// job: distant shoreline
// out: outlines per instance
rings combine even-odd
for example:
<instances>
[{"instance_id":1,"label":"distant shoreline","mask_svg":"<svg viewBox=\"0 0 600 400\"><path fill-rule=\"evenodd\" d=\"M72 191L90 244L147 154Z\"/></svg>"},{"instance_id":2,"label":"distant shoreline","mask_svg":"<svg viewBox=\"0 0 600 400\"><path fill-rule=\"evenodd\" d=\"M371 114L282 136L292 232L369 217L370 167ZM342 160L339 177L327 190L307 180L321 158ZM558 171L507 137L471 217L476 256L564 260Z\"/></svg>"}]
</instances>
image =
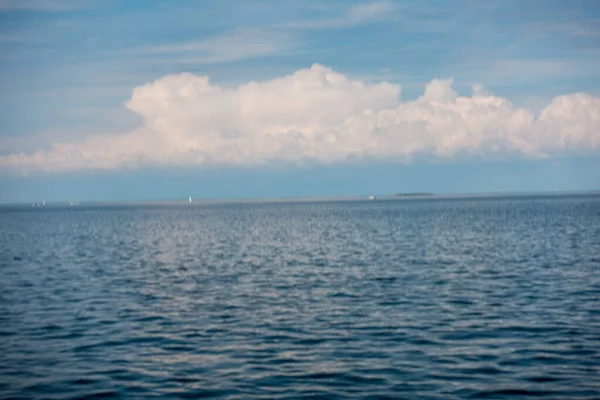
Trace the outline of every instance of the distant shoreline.
<instances>
[{"instance_id":1,"label":"distant shoreline","mask_svg":"<svg viewBox=\"0 0 600 400\"><path fill-rule=\"evenodd\" d=\"M197 198L190 204L188 198L183 199L123 201L81 201L75 202L46 200L45 206L39 206L40 202L0 202L0 208L14 207L38 209L61 207L75 208L89 206L116 206L139 205L154 205L191 206L195 205L249 203L281 203L314 202L357 201L369 200L371 196L367 195L355 195L352 196L293 197L253 198ZM586 191L556 192L552 191L540 192L516 192L494 193L475 193L453 194L439 193L439 194L420 192L402 193L377 195L370 201L385 201L409 199L421 200L449 199L461 199L508 198L578 196L600 196L600 191Z\"/></svg>"},{"instance_id":2,"label":"distant shoreline","mask_svg":"<svg viewBox=\"0 0 600 400\"><path fill-rule=\"evenodd\" d=\"M416 197L431 196L435 196L435 194L433 193L424 193L417 192L413 193L397 193L393 195L396 197Z\"/></svg>"}]
</instances>

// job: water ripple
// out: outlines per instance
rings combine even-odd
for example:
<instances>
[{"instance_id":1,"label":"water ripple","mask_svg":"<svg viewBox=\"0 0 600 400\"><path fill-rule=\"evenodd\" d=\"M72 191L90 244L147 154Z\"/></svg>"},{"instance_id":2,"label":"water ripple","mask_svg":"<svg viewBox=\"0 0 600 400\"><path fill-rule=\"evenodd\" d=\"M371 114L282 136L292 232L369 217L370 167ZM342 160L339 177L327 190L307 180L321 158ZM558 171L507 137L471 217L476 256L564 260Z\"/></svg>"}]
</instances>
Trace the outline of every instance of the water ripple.
<instances>
[{"instance_id":1,"label":"water ripple","mask_svg":"<svg viewBox=\"0 0 600 400\"><path fill-rule=\"evenodd\" d=\"M600 342L600 198L595 196L557 197L248 204L0 209L0 394L1 398L93 399L98 398L232 398L298 399L473 398L600 398Z\"/></svg>"}]
</instances>

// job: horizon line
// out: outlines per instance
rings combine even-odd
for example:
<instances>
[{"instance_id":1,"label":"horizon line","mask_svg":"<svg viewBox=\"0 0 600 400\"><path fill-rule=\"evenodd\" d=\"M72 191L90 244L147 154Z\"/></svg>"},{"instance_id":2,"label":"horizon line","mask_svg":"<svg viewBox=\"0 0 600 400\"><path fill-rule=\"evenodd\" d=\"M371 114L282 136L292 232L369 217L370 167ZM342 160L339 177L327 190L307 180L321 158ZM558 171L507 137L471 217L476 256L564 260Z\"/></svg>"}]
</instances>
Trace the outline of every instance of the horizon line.
<instances>
[{"instance_id":1,"label":"horizon line","mask_svg":"<svg viewBox=\"0 0 600 400\"><path fill-rule=\"evenodd\" d=\"M322 201L342 201L363 200L367 201L388 200L419 200L453 198L509 197L558 196L593 195L600 195L600 189L592 189L588 190L562 190L530 191L471 192L457 193L409 192L400 192L396 194L372 194L338 195L302 196L245 197L197 197L191 196L193 202L189 203L189 197L183 198L127 200L44 200L20 201L0 200L0 206L20 206L45 203L45 206L65 206L106 205L179 204L192 204L261 202L299 202ZM372 195L376 199L369 199Z\"/></svg>"}]
</instances>

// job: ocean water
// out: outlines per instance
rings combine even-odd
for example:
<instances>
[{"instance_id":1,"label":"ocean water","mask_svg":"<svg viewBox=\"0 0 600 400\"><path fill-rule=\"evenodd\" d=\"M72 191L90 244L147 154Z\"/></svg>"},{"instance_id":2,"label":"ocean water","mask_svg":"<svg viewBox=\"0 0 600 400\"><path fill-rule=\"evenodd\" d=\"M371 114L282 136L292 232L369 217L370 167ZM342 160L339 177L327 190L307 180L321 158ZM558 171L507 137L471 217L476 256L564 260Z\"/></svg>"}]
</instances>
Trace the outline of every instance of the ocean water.
<instances>
[{"instance_id":1,"label":"ocean water","mask_svg":"<svg viewBox=\"0 0 600 400\"><path fill-rule=\"evenodd\" d=\"M491 398L600 398L600 196L556 196L471 199L410 199L384 201L53 207L0 209L0 398L263 398L276 399Z\"/></svg>"}]
</instances>

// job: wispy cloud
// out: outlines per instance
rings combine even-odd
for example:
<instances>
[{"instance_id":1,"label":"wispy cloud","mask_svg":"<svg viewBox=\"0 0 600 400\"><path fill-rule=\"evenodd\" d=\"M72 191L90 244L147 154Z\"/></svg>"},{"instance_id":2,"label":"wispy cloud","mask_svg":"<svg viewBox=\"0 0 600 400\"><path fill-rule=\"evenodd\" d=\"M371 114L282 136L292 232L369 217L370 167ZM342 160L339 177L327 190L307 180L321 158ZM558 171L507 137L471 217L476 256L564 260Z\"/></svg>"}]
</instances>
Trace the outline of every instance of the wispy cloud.
<instances>
[{"instance_id":1,"label":"wispy cloud","mask_svg":"<svg viewBox=\"0 0 600 400\"><path fill-rule=\"evenodd\" d=\"M0 11L5 10L17 10L40 11L63 11L81 7L84 4L79 0L0 0Z\"/></svg>"},{"instance_id":2,"label":"wispy cloud","mask_svg":"<svg viewBox=\"0 0 600 400\"><path fill-rule=\"evenodd\" d=\"M198 63L213 63L228 62L270 55L289 49L294 46L295 36L288 33L274 31L261 28L238 29L224 33L220 35L195 41L180 43L174 43L155 46L144 46L123 50L120 54L151 57L170 55L165 61L172 63L179 63L188 61Z\"/></svg>"},{"instance_id":3,"label":"wispy cloud","mask_svg":"<svg viewBox=\"0 0 600 400\"><path fill-rule=\"evenodd\" d=\"M294 29L326 29L350 27L373 22L388 18L396 11L396 7L391 1L380 1L356 5L349 8L343 15L334 17L317 20L296 21L279 24L278 27Z\"/></svg>"},{"instance_id":4,"label":"wispy cloud","mask_svg":"<svg viewBox=\"0 0 600 400\"><path fill-rule=\"evenodd\" d=\"M550 41L554 43L567 40L569 50L577 50L582 46L587 49L592 48L600 48L600 43L597 38L600 38L600 20L598 19L561 22L547 21L539 21L519 27L519 40L517 40L509 46L511 49L526 48L543 41Z\"/></svg>"},{"instance_id":5,"label":"wispy cloud","mask_svg":"<svg viewBox=\"0 0 600 400\"><path fill-rule=\"evenodd\" d=\"M576 60L555 59L541 58L533 58L493 59L462 62L455 67L457 77L464 80L468 79L486 82L489 85L502 85L506 84L515 85L538 83L553 79L594 74L593 67L589 64L580 63Z\"/></svg>"},{"instance_id":6,"label":"wispy cloud","mask_svg":"<svg viewBox=\"0 0 600 400\"><path fill-rule=\"evenodd\" d=\"M347 9L340 15L326 19L289 22L256 28L240 28L225 32L215 36L192 41L142 46L125 49L117 54L144 58L154 63L167 62L177 64L205 64L231 62L258 57L267 56L298 50L303 34L297 30L311 30L350 27L382 20L391 16L397 8L391 1L380 1L355 5Z\"/></svg>"},{"instance_id":7,"label":"wispy cloud","mask_svg":"<svg viewBox=\"0 0 600 400\"><path fill-rule=\"evenodd\" d=\"M539 37L547 37L553 34L560 34L572 37L582 37L596 38L600 37L600 19L583 19L578 21L556 22L542 21L534 23L527 27L530 33L538 36Z\"/></svg>"}]
</instances>

